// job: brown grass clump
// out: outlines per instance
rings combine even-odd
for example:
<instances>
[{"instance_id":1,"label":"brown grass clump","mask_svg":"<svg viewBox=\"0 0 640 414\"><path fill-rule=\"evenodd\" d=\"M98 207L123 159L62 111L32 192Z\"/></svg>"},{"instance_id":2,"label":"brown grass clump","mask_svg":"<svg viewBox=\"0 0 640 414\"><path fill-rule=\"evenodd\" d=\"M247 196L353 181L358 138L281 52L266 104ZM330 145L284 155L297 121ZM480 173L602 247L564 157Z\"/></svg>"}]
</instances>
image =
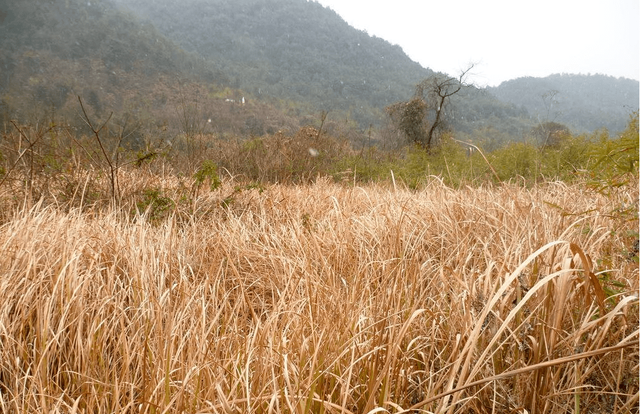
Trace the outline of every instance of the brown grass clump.
<instances>
[{"instance_id":1,"label":"brown grass clump","mask_svg":"<svg viewBox=\"0 0 640 414\"><path fill-rule=\"evenodd\" d=\"M636 202L638 194L621 191L608 197L587 192L584 186L549 183L526 189L510 185L452 190L435 181L421 192L377 186L345 187L320 179L306 186L273 185L236 192L234 182L224 182L219 189L194 198L187 208L178 205L161 220L151 221L122 210L64 210L39 204L16 211L0 228L0 411L7 413L164 413L175 412L200 413L566 413L625 413L638 410L638 264L629 258L630 241L625 231L637 231L637 221L621 220L613 213L618 206ZM123 187L136 177L123 176ZM220 202L234 193L234 203Z\"/></svg>"},{"instance_id":2,"label":"brown grass clump","mask_svg":"<svg viewBox=\"0 0 640 414\"><path fill-rule=\"evenodd\" d=\"M340 157L352 152L347 142L325 134L320 130L308 126L300 129L293 135L288 135L280 131L274 134L240 141L220 141L215 143L215 150L211 151L211 158L221 167L243 179L264 182L295 183L310 183L319 175L328 175L331 171L332 166Z\"/></svg>"}]
</instances>

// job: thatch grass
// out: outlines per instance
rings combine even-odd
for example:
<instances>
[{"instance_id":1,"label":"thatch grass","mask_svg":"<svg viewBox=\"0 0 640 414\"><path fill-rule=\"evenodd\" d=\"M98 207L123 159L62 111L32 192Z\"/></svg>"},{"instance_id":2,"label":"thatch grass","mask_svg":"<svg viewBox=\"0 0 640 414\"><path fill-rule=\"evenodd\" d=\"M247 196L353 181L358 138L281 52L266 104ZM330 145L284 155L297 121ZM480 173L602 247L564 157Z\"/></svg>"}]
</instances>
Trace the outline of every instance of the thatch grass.
<instances>
[{"instance_id":1,"label":"thatch grass","mask_svg":"<svg viewBox=\"0 0 640 414\"><path fill-rule=\"evenodd\" d=\"M622 220L614 213L620 205L637 202L637 189L602 196L582 186L551 182L526 189L513 185L452 190L435 179L422 192L384 186L349 187L322 180L303 186L270 185L238 191L234 182L175 206L171 213L156 219L132 215L132 204L119 209L85 208L75 197L72 209L38 204L6 212L0 235L0 411L7 413L218 412L364 413L373 412L503 413L628 412L638 409L638 264L628 258L631 241L625 231L637 231L637 221ZM146 178L144 182L163 188L167 195L181 184L175 178ZM136 177L123 175L122 188L133 188Z\"/></svg>"}]
</instances>

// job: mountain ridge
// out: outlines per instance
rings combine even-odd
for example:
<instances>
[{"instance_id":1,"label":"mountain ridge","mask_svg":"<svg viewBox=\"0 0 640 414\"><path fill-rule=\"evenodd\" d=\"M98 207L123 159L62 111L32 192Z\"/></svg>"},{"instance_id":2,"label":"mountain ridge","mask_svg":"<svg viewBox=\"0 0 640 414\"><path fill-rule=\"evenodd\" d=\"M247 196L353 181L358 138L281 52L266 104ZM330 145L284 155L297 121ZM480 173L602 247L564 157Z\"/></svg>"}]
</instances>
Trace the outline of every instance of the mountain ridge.
<instances>
[{"instance_id":1,"label":"mountain ridge","mask_svg":"<svg viewBox=\"0 0 640 414\"><path fill-rule=\"evenodd\" d=\"M188 50L195 51L228 73L232 73L231 86L247 90L256 96L283 96L299 102L314 102L319 109L351 112L353 118L362 125L370 123L372 118L383 116L382 108L411 95L416 84L433 73L412 60L397 46L353 28L332 10L318 3L299 0L280 0L267 3L253 0L241 0L233 2L222 0L205 1L195 0L178 5L168 0L121 2L116 3L127 7L157 27L167 36ZM359 101L379 101L378 108L368 107Z\"/></svg>"},{"instance_id":2,"label":"mountain ridge","mask_svg":"<svg viewBox=\"0 0 640 414\"><path fill-rule=\"evenodd\" d=\"M636 80L599 74L589 75L565 74L554 74L544 77L522 77L506 81L495 87L488 87L488 91L501 100L526 109L530 117L538 122L559 122L566 125L575 132L590 132L604 127L612 131L621 131L627 126L629 114L638 110L640 84Z\"/></svg>"},{"instance_id":3,"label":"mountain ridge","mask_svg":"<svg viewBox=\"0 0 640 414\"><path fill-rule=\"evenodd\" d=\"M190 93L190 105L198 108L200 120L212 119L212 132L247 135L258 135L283 129L292 130L318 121L320 111L330 112L330 121L364 132L371 124L380 129L389 121L384 110L388 105L412 98L417 83L435 73L408 58L401 47L350 26L334 11L318 3L301 0L274 0L268 3L256 0L193 0L176 4L169 0L140 0L132 3L124 0L53 0L42 4L12 0L1 3L0 48L0 111L6 120L36 107L35 103L77 113L77 100L70 97L81 95L98 116L109 110L121 110L155 125L177 124L176 111ZM536 102L540 95L554 90L547 80L533 81L530 89L514 88L524 82L516 79L492 88L467 88L453 98L448 112L452 128L467 133L490 126L515 139L521 139L532 127L546 120L564 121L554 116L542 116ZM608 98L591 98L563 92L567 125L579 132L606 127L614 131L622 129L638 103L621 103L616 95L626 93L633 98L633 83L615 82L616 87L602 87ZM598 110L574 104L575 99L589 99L607 103ZM567 117L569 110L574 114L587 113L588 125L584 119ZM245 96L248 104L242 107L228 104Z\"/></svg>"},{"instance_id":4,"label":"mountain ridge","mask_svg":"<svg viewBox=\"0 0 640 414\"><path fill-rule=\"evenodd\" d=\"M257 0L239 0L232 2L225 0L193 0L182 3L179 7L169 0L139 0L133 3L126 0L116 0L119 5L127 4L139 15L160 27L168 28L162 32L189 50L202 54L209 58L225 60L230 49L239 55L235 63L226 63L223 67L244 78L236 80L235 86L243 87L245 83L253 86L249 88L257 96L262 93L280 96L303 102L315 101L316 108L349 112L362 127L385 115L379 110L398 101L410 99L417 83L436 72L415 62L398 46L354 28L333 10L314 1L292 0L280 0L269 2L269 7ZM484 113L499 115L504 122L512 125L500 129L513 129L514 124L520 123L519 129L523 130L534 124L549 120L541 116L537 107L523 100L502 98L502 90L509 90L511 79L496 87L479 88L500 99L501 103L495 102L480 93L469 93L473 100L477 96L486 108L479 109L477 103L461 103L459 99L453 99L453 105L472 111L466 119L482 118ZM608 108L600 112L571 102L571 112L561 117L575 132L588 132L605 127L615 131L623 130L630 114L638 106L633 107L633 100L622 103L629 106L627 112ZM392 61L395 66L390 70L384 71L370 64L359 79L351 72L343 73L326 67L339 65L341 56L360 47L367 48L379 55L369 56L368 62L382 62L385 52L389 54L385 64ZM453 125L468 131L483 124L462 122L458 119ZM349 105L349 97L356 101L375 102L378 106L367 111L366 105ZM178 24L180 14L189 21L200 19L192 26ZM314 34L306 42L301 41L303 29ZM386 90L369 86L389 81ZM231 34L236 26L241 34L235 41ZM619 105L619 101L607 96L608 105ZM299 75L287 80L289 70L297 71ZM504 104L517 106L517 110L504 110ZM242 68L242 63L254 67L253 72ZM538 99L543 92L535 90L533 100ZM512 116L523 116L522 122L513 121ZM519 91L524 100L531 91ZM330 79L313 79L329 73ZM305 44L311 53L301 49L300 44ZM304 24L295 25L296 18ZM198 28L195 33L188 28ZM290 55L299 56L298 61ZM261 72L262 78L254 72Z\"/></svg>"}]
</instances>

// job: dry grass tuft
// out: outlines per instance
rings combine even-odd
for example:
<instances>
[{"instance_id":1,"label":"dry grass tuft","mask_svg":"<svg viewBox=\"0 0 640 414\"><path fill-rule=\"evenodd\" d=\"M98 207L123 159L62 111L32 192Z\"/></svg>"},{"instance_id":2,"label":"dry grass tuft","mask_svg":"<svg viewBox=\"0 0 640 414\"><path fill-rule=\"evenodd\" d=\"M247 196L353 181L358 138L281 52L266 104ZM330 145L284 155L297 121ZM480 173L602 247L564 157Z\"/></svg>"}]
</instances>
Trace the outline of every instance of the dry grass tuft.
<instances>
[{"instance_id":1,"label":"dry grass tuft","mask_svg":"<svg viewBox=\"0 0 640 414\"><path fill-rule=\"evenodd\" d=\"M310 186L280 186L235 191L233 181L175 208L161 220L149 221L143 216L131 217L131 205L121 209L43 206L38 204L7 214L0 233L0 407L4 413L111 413L115 412L264 413L488 413L624 413L638 410L638 264L629 260L627 230L637 230L637 221L620 221L612 212L620 205L636 202L638 194L621 191L608 197L587 192L584 186L549 182L527 190L513 185L452 190L435 181L422 192L378 186L345 187L320 179ZM155 178L168 195L181 184L173 178ZM123 176L121 186L132 193L136 177ZM233 193L233 203L221 203Z\"/></svg>"}]
</instances>

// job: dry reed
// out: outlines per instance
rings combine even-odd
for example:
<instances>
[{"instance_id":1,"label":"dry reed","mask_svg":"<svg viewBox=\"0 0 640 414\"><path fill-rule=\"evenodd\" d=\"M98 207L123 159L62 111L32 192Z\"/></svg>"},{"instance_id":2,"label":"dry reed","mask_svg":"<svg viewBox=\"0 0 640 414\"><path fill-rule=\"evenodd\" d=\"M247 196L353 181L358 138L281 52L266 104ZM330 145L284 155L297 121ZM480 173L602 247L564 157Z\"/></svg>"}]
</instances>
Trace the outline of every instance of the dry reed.
<instances>
[{"instance_id":1,"label":"dry reed","mask_svg":"<svg viewBox=\"0 0 640 414\"><path fill-rule=\"evenodd\" d=\"M171 413L325 413L502 413L629 412L638 409L638 266L627 258L625 232L638 223L618 220L612 212L619 204L637 201L637 193L622 192L608 197L588 192L584 186L547 183L528 189L510 185L452 190L435 179L423 192L378 186L346 187L321 179L307 186L275 185L233 193L233 182L192 201L188 211L176 211L158 224L120 209L67 210L39 204L16 210L0 229L0 411L7 413ZM136 177L123 176L121 185L126 189ZM235 193L234 202L221 205L221 199ZM167 178L166 189L177 184Z\"/></svg>"}]
</instances>

